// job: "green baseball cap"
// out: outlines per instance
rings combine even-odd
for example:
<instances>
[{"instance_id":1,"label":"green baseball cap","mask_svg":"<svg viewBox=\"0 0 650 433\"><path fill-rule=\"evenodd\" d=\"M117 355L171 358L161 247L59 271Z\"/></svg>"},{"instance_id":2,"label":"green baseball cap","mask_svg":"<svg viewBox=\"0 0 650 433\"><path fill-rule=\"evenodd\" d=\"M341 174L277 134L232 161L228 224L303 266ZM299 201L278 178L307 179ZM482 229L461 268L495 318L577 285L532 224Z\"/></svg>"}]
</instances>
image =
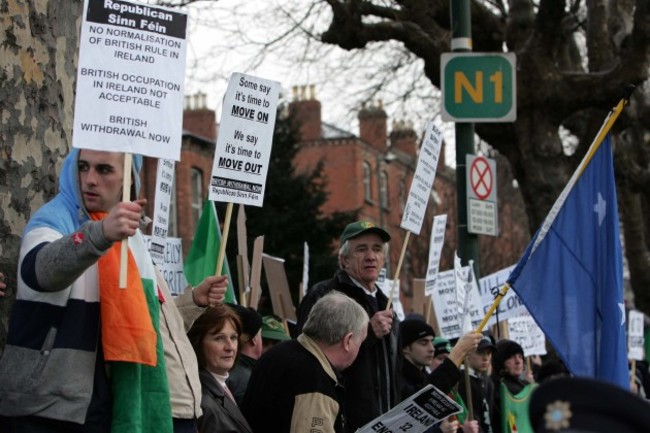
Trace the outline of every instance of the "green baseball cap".
<instances>
[{"instance_id":1,"label":"green baseball cap","mask_svg":"<svg viewBox=\"0 0 650 433\"><path fill-rule=\"evenodd\" d=\"M391 238L388 232L379 227L375 226L375 224L371 222L366 220L362 220L347 225L342 234L340 238L340 245L344 245L345 241L358 236L364 233L375 233L381 237L384 242L389 242Z\"/></svg>"},{"instance_id":2,"label":"green baseball cap","mask_svg":"<svg viewBox=\"0 0 650 433\"><path fill-rule=\"evenodd\" d=\"M446 353L446 354L450 354L452 350L452 346L448 340L442 337L435 337L432 342L435 350L435 355L433 356L437 356Z\"/></svg>"},{"instance_id":3,"label":"green baseball cap","mask_svg":"<svg viewBox=\"0 0 650 433\"><path fill-rule=\"evenodd\" d=\"M284 327L280 321L276 317L269 315L262 317L262 338L269 339L278 340L283 341L292 339L286 332Z\"/></svg>"}]
</instances>

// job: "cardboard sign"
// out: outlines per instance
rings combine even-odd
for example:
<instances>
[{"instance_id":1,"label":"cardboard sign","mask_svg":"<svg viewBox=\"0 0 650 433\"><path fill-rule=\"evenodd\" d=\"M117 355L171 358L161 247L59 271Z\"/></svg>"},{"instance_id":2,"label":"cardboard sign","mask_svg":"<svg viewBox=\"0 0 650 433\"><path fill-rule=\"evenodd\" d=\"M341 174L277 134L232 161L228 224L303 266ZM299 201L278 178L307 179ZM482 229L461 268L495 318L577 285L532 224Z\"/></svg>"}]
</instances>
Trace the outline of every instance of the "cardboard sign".
<instances>
[{"instance_id":1,"label":"cardboard sign","mask_svg":"<svg viewBox=\"0 0 650 433\"><path fill-rule=\"evenodd\" d=\"M294 307L290 293L289 286L284 267L284 259L278 258L263 254L262 260L266 278L268 285L274 313L281 318L295 322L297 319Z\"/></svg>"},{"instance_id":2,"label":"cardboard sign","mask_svg":"<svg viewBox=\"0 0 650 433\"><path fill-rule=\"evenodd\" d=\"M413 313L422 315L427 323L433 328L437 335L441 335L435 315L435 310L434 312L431 296L424 295L425 287L425 279L413 279L413 286L412 293L413 295L411 308Z\"/></svg>"},{"instance_id":3,"label":"cardboard sign","mask_svg":"<svg viewBox=\"0 0 650 433\"><path fill-rule=\"evenodd\" d=\"M431 296L435 287L435 281L439 268L441 253L444 242L447 218L446 214L435 216L432 225L427 273L426 276L425 291L425 295Z\"/></svg>"},{"instance_id":4,"label":"cardboard sign","mask_svg":"<svg viewBox=\"0 0 650 433\"><path fill-rule=\"evenodd\" d=\"M269 162L280 87L281 83L239 73L233 73L225 95L216 146L209 193L209 200L238 203L262 207Z\"/></svg>"},{"instance_id":5,"label":"cardboard sign","mask_svg":"<svg viewBox=\"0 0 650 433\"><path fill-rule=\"evenodd\" d=\"M446 418L462 411L461 406L432 385L427 385L418 392L400 403L390 410L367 424L357 431L357 433L397 432L420 433L427 431L434 425Z\"/></svg>"},{"instance_id":6,"label":"cardboard sign","mask_svg":"<svg viewBox=\"0 0 650 433\"><path fill-rule=\"evenodd\" d=\"M421 147L415 174L412 182L400 225L403 228L415 234L419 234L424 218L428 201L435 177L442 140L442 131L431 122L427 126L423 143Z\"/></svg>"},{"instance_id":7,"label":"cardboard sign","mask_svg":"<svg viewBox=\"0 0 650 433\"><path fill-rule=\"evenodd\" d=\"M81 28L73 133L73 147L78 148L131 153L179 161L182 136L182 113L184 101L187 14L183 11L122 0L85 0Z\"/></svg>"},{"instance_id":8,"label":"cardboard sign","mask_svg":"<svg viewBox=\"0 0 650 433\"><path fill-rule=\"evenodd\" d=\"M155 264L162 274L167 284L172 295L176 296L182 293L188 285L187 281L184 274L183 262L182 241L180 238L171 238L167 237L165 241L164 253L162 262ZM144 236L148 249L151 250L152 236Z\"/></svg>"},{"instance_id":9,"label":"cardboard sign","mask_svg":"<svg viewBox=\"0 0 650 433\"><path fill-rule=\"evenodd\" d=\"M256 310L257 310L258 305L261 294L261 275L263 251L264 240L264 236L259 236L254 240L253 248L250 283L251 289L249 302L249 306Z\"/></svg>"},{"instance_id":10,"label":"cardboard sign","mask_svg":"<svg viewBox=\"0 0 650 433\"><path fill-rule=\"evenodd\" d=\"M634 310L630 310L628 320L629 324L628 331L628 358L640 361L644 360L644 318L643 313Z\"/></svg>"},{"instance_id":11,"label":"cardboard sign","mask_svg":"<svg viewBox=\"0 0 650 433\"><path fill-rule=\"evenodd\" d=\"M521 345L522 348L526 357L534 355L546 355L545 335L532 317L528 314L520 316L508 319L509 338Z\"/></svg>"},{"instance_id":12,"label":"cardboard sign","mask_svg":"<svg viewBox=\"0 0 650 433\"><path fill-rule=\"evenodd\" d=\"M250 291L250 264L248 256L247 236L246 219L245 210L243 205L239 205L237 219L237 233L238 255L240 257L241 269L240 292L246 296Z\"/></svg>"}]
</instances>

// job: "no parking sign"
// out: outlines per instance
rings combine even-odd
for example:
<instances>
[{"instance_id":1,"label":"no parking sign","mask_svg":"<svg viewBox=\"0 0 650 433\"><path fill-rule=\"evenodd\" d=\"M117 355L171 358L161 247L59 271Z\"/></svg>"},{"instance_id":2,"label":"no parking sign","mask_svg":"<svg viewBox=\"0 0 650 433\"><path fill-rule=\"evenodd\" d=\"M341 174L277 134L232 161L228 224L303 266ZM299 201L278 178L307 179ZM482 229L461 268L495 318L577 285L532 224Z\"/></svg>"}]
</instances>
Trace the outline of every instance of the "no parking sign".
<instances>
[{"instance_id":1,"label":"no parking sign","mask_svg":"<svg viewBox=\"0 0 650 433\"><path fill-rule=\"evenodd\" d=\"M482 156L470 155L466 155L467 197L468 221L468 233L491 235L498 236L498 218L496 176L496 164L494 160L486 158Z\"/></svg>"}]
</instances>

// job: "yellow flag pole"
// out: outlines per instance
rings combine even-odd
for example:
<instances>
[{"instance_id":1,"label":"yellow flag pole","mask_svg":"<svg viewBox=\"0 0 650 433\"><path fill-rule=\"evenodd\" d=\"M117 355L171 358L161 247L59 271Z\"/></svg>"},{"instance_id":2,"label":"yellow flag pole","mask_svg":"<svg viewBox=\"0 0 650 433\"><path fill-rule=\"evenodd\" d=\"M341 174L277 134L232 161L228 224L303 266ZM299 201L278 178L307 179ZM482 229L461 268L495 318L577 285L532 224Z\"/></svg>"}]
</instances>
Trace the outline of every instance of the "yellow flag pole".
<instances>
[{"instance_id":1,"label":"yellow flag pole","mask_svg":"<svg viewBox=\"0 0 650 433\"><path fill-rule=\"evenodd\" d=\"M510 288L509 284L506 282L502 287L485 316L477 328L475 332L479 333L483 330L487 323L489 319L492 315L507 292Z\"/></svg>"},{"instance_id":2,"label":"yellow flag pole","mask_svg":"<svg viewBox=\"0 0 650 433\"><path fill-rule=\"evenodd\" d=\"M626 94L612 110L604 122L591 145L589 150L582 162L582 164L579 170L579 174L583 174L582 173L598 149L605 137L610 131L612 127L629 101L631 94L635 86L631 86L626 89Z\"/></svg>"}]
</instances>

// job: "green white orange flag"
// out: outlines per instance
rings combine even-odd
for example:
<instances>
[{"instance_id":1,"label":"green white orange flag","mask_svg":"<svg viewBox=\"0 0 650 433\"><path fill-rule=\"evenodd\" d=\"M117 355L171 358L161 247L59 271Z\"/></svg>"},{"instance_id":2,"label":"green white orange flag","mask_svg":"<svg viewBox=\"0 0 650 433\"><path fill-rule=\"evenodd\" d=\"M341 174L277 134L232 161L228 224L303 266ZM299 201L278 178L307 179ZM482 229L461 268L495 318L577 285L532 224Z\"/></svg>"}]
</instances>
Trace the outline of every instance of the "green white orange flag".
<instances>
[{"instance_id":1,"label":"green white orange flag","mask_svg":"<svg viewBox=\"0 0 650 433\"><path fill-rule=\"evenodd\" d=\"M198 285L207 277L215 274L215 271L222 237L219 226L217 214L214 202L206 199L202 212L184 267L185 276L189 284L195 287ZM235 294L230 271L227 260L224 261L222 274L228 275L228 287L225 302L237 303L237 299Z\"/></svg>"}]
</instances>

